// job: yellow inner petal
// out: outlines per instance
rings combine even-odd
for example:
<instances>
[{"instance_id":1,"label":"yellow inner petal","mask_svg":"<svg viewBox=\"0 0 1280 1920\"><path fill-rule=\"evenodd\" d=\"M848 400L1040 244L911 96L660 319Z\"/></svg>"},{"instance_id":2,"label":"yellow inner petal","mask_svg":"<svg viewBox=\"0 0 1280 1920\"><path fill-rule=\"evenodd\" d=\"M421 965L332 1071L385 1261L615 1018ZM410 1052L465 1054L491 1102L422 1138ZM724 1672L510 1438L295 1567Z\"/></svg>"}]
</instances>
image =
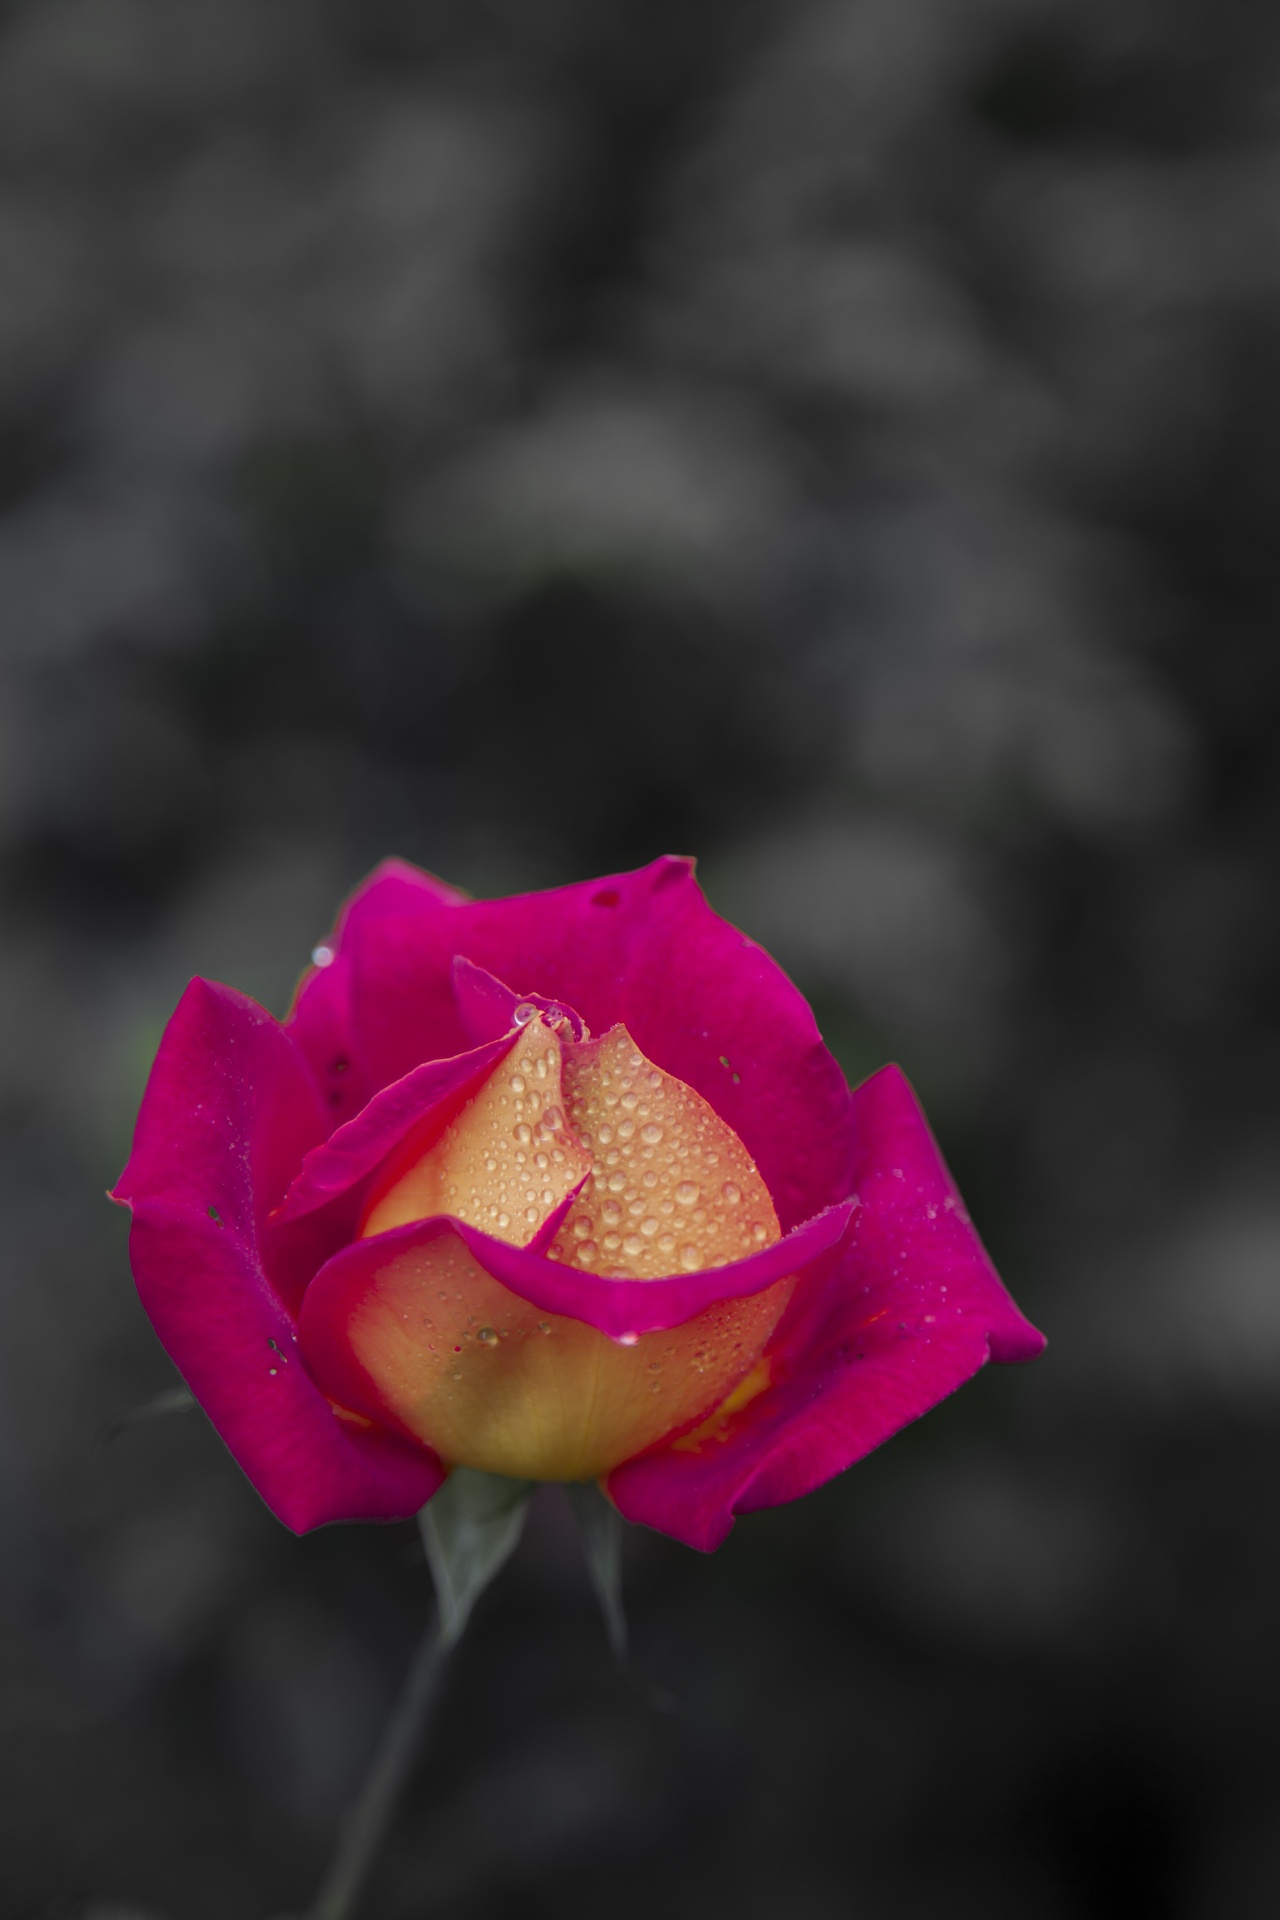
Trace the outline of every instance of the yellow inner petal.
<instances>
[{"instance_id":1,"label":"yellow inner petal","mask_svg":"<svg viewBox=\"0 0 1280 1920\"><path fill-rule=\"evenodd\" d=\"M513 1244L525 1246L588 1171L592 1163L565 1128L562 1082L563 1052L559 1039L540 1018L533 1018L515 1046L427 1152L378 1199L367 1216L361 1233L366 1236L440 1214L450 1214Z\"/></svg>"},{"instance_id":2,"label":"yellow inner petal","mask_svg":"<svg viewBox=\"0 0 1280 1920\"><path fill-rule=\"evenodd\" d=\"M535 1480L594 1480L719 1404L755 1363L794 1288L790 1277L747 1299L721 1302L676 1329L642 1335L629 1347L570 1317L543 1313L488 1276L454 1235L394 1256L362 1301L348 1329L352 1347L391 1411L446 1462Z\"/></svg>"},{"instance_id":3,"label":"yellow inner petal","mask_svg":"<svg viewBox=\"0 0 1280 1920\"><path fill-rule=\"evenodd\" d=\"M619 1024L595 1041L568 1049L564 1078L570 1121L576 1137L592 1155L592 1181L575 1202L555 1241L552 1255L609 1276L644 1280L731 1263L779 1239L780 1229L768 1190L741 1140L698 1093L642 1056L625 1027Z\"/></svg>"},{"instance_id":4,"label":"yellow inner petal","mask_svg":"<svg viewBox=\"0 0 1280 1920\"><path fill-rule=\"evenodd\" d=\"M740 1139L693 1090L647 1061L620 1025L595 1042L565 1046L538 1020L526 1036L416 1165L400 1176L368 1214L366 1235L441 1211L456 1214L515 1244L527 1244L549 1212L589 1171L591 1178L560 1229L549 1256L609 1276L649 1279L728 1263L778 1239L779 1227L766 1187ZM617 1342L572 1317L545 1314L490 1277L455 1236L391 1256L352 1315L349 1340L388 1409L447 1462L536 1479L593 1479L717 1408L752 1371L795 1286L790 1277L747 1299L719 1302L678 1328Z\"/></svg>"}]
</instances>

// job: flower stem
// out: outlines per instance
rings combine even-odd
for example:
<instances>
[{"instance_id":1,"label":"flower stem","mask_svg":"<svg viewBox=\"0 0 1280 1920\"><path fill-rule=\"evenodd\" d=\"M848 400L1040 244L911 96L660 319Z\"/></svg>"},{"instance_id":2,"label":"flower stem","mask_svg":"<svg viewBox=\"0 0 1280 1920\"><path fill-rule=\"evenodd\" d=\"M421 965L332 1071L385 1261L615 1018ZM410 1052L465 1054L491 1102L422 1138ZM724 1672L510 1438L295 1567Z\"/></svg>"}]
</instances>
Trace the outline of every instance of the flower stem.
<instances>
[{"instance_id":1,"label":"flower stem","mask_svg":"<svg viewBox=\"0 0 1280 1920\"><path fill-rule=\"evenodd\" d=\"M386 1727L372 1765L360 1791L343 1822L340 1840L306 1920L350 1920L386 1834L417 1752L443 1664L458 1636L444 1634L433 1620L418 1645L400 1697Z\"/></svg>"}]
</instances>

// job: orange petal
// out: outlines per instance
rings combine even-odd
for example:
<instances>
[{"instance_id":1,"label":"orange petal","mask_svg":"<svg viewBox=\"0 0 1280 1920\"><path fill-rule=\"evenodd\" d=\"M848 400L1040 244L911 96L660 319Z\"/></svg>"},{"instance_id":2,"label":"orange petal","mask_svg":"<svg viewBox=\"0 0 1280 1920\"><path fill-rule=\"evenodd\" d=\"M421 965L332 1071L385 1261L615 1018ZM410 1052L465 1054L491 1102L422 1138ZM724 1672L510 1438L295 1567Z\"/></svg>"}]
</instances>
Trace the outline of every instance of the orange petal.
<instances>
[{"instance_id":1,"label":"orange petal","mask_svg":"<svg viewBox=\"0 0 1280 1920\"><path fill-rule=\"evenodd\" d=\"M593 1480L709 1412L753 1369L795 1286L791 1277L755 1296L716 1304L680 1328L647 1334L626 1346L571 1318L544 1314L486 1274L460 1240L448 1234L391 1258L352 1313L346 1336L385 1408L447 1462L536 1480Z\"/></svg>"},{"instance_id":2,"label":"orange petal","mask_svg":"<svg viewBox=\"0 0 1280 1920\"><path fill-rule=\"evenodd\" d=\"M554 1243L553 1256L602 1274L641 1280L731 1263L776 1241L781 1233L769 1193L742 1141L698 1093L645 1058L621 1024L595 1041L569 1048L565 1064L565 1088L572 1131L592 1156L592 1180L576 1200Z\"/></svg>"}]
</instances>

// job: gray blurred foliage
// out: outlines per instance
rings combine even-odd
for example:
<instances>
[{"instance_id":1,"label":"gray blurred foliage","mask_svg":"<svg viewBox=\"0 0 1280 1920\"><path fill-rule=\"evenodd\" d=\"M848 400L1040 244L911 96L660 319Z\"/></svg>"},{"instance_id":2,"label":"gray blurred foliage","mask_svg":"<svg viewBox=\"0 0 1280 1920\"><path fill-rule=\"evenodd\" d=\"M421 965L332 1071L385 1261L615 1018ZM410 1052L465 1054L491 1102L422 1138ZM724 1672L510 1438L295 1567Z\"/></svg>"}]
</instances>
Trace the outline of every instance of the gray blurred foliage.
<instances>
[{"instance_id":1,"label":"gray blurred foliage","mask_svg":"<svg viewBox=\"0 0 1280 1920\"><path fill-rule=\"evenodd\" d=\"M1280 1407L1276 847L1280 833L1280 14L1260 0L542 0L7 0L0 8L0 1111L7 1279L0 1301L0 1915L18 1920L214 1920L297 1909L313 1881L429 1604L413 1529L340 1529L295 1544L263 1512L198 1415L104 1431L174 1381L130 1291L122 1221L105 1208L158 1032L191 972L229 980L280 1011L338 896L395 849L478 893L559 882L672 850L700 852L710 896L794 971L853 1076L894 1055L916 1078L994 1254L1053 1344L1035 1371L992 1376L808 1503L746 1522L710 1564L640 1533L627 1540L636 1667L684 1708L656 1717L613 1676L563 1501L540 1493L526 1541L474 1624L369 1911L386 1916L735 1915L1262 1920L1280 1899L1276 1500Z\"/></svg>"}]
</instances>

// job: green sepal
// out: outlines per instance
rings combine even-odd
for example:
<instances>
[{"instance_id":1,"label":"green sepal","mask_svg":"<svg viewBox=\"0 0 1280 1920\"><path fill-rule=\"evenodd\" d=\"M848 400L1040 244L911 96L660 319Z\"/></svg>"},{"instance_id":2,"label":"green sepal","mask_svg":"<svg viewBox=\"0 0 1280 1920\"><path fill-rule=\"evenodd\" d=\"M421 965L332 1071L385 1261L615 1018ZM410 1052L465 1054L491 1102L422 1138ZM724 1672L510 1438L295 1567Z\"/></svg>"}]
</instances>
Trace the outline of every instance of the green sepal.
<instances>
[{"instance_id":1,"label":"green sepal","mask_svg":"<svg viewBox=\"0 0 1280 1920\"><path fill-rule=\"evenodd\" d=\"M188 1387L178 1384L164 1389L147 1401L127 1410L115 1418L102 1432L101 1442L104 1446L113 1442L130 1427L162 1417L195 1409L198 1403Z\"/></svg>"},{"instance_id":2,"label":"green sepal","mask_svg":"<svg viewBox=\"0 0 1280 1920\"><path fill-rule=\"evenodd\" d=\"M419 1515L419 1524L436 1592L440 1619L439 1635L441 1647L450 1647L460 1638L476 1601L513 1553L521 1534L533 1482L457 1467Z\"/></svg>"},{"instance_id":3,"label":"green sepal","mask_svg":"<svg viewBox=\"0 0 1280 1920\"><path fill-rule=\"evenodd\" d=\"M589 1575L603 1614L610 1647L619 1665L626 1666L627 1630L622 1598L622 1551L623 1521L617 1510L596 1483L568 1483L565 1489L576 1519Z\"/></svg>"}]
</instances>

